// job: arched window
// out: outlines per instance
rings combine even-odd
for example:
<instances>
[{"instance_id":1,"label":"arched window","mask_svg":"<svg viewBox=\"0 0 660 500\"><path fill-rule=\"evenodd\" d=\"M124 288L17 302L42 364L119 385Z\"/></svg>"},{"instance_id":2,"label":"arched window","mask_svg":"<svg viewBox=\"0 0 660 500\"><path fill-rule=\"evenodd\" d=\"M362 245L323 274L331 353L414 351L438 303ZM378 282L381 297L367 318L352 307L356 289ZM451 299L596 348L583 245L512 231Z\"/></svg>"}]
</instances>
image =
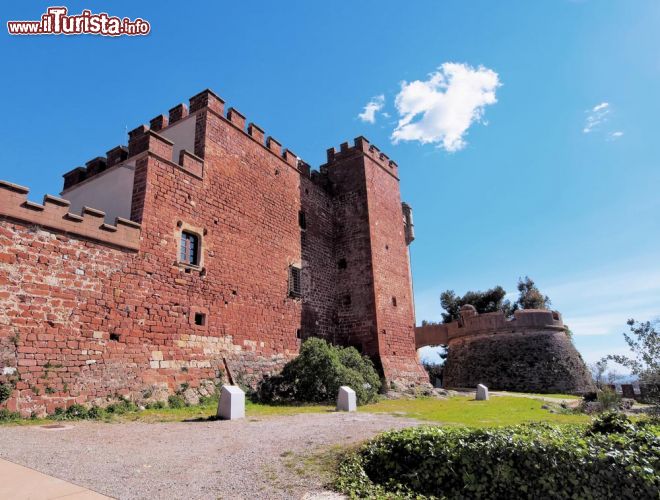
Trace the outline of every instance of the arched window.
<instances>
[{"instance_id":1,"label":"arched window","mask_svg":"<svg viewBox=\"0 0 660 500\"><path fill-rule=\"evenodd\" d=\"M193 233L182 231L181 235L180 258L180 262L191 265L199 266L199 236Z\"/></svg>"}]
</instances>

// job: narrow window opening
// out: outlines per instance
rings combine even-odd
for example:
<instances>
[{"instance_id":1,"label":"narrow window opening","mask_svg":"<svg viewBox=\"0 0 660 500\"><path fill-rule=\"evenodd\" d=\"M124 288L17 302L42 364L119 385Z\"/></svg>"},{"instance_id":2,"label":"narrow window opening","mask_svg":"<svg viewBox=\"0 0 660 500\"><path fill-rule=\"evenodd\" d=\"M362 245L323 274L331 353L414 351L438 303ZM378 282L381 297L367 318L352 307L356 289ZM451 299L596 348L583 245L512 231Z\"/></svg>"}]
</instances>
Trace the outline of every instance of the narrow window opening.
<instances>
[{"instance_id":1,"label":"narrow window opening","mask_svg":"<svg viewBox=\"0 0 660 500\"><path fill-rule=\"evenodd\" d=\"M120 339L120 335L116 333L110 333L110 340L113 341L119 341Z\"/></svg>"},{"instance_id":2,"label":"narrow window opening","mask_svg":"<svg viewBox=\"0 0 660 500\"><path fill-rule=\"evenodd\" d=\"M294 266L289 266L289 278L288 282L289 296L294 297L302 297L301 273L301 269Z\"/></svg>"},{"instance_id":3,"label":"narrow window opening","mask_svg":"<svg viewBox=\"0 0 660 500\"><path fill-rule=\"evenodd\" d=\"M199 235L184 231L181 234L180 257L180 262L191 265L199 265Z\"/></svg>"},{"instance_id":4,"label":"narrow window opening","mask_svg":"<svg viewBox=\"0 0 660 500\"><path fill-rule=\"evenodd\" d=\"M343 258L338 261L338 268L341 269L346 269L347 267L347 262L345 258Z\"/></svg>"},{"instance_id":5,"label":"narrow window opening","mask_svg":"<svg viewBox=\"0 0 660 500\"><path fill-rule=\"evenodd\" d=\"M392 305L395 307L397 307L397 301L396 297L392 297Z\"/></svg>"},{"instance_id":6,"label":"narrow window opening","mask_svg":"<svg viewBox=\"0 0 660 500\"><path fill-rule=\"evenodd\" d=\"M301 329L297 329L296 332L296 337L297 339L301 339L302 338L302 334Z\"/></svg>"},{"instance_id":7,"label":"narrow window opening","mask_svg":"<svg viewBox=\"0 0 660 500\"><path fill-rule=\"evenodd\" d=\"M194 321L195 325L200 326L205 326L206 322L206 314L200 312L196 312L194 316Z\"/></svg>"},{"instance_id":8,"label":"narrow window opening","mask_svg":"<svg viewBox=\"0 0 660 500\"><path fill-rule=\"evenodd\" d=\"M351 305L351 296L349 295L344 295L342 299L342 303L344 306L348 306Z\"/></svg>"},{"instance_id":9,"label":"narrow window opening","mask_svg":"<svg viewBox=\"0 0 660 500\"><path fill-rule=\"evenodd\" d=\"M299 225L302 230L306 230L307 228L306 220L306 216L305 212L301 210L298 215L298 219Z\"/></svg>"}]
</instances>

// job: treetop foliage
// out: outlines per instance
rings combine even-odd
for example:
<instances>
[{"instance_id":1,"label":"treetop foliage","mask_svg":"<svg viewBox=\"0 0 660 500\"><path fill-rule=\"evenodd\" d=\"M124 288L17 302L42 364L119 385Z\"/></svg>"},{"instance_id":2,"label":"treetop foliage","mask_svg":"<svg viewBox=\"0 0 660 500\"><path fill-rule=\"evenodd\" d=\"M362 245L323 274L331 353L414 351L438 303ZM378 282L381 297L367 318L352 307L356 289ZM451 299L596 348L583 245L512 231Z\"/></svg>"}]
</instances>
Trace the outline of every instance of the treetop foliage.
<instances>
[{"instance_id":1,"label":"treetop foliage","mask_svg":"<svg viewBox=\"0 0 660 500\"><path fill-rule=\"evenodd\" d=\"M523 278L519 278L517 287L519 294L517 301L512 303L506 298L506 292L503 287L499 286L483 291L468 291L464 296L457 296L453 290L448 290L442 293L440 298L442 307L446 311L441 314L445 324L459 319L461 306L469 304L475 307L479 314L501 311L510 318L517 309L548 309L551 304L549 297L542 294L530 277Z\"/></svg>"}]
</instances>

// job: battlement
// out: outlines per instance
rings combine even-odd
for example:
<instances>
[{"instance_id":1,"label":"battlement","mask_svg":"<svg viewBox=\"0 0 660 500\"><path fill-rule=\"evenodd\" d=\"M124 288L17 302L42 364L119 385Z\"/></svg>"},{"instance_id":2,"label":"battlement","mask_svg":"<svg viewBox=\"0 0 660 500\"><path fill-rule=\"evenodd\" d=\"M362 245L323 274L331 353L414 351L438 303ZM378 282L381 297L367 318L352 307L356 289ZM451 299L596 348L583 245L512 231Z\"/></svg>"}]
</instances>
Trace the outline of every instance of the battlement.
<instances>
[{"instance_id":1,"label":"battlement","mask_svg":"<svg viewBox=\"0 0 660 500\"><path fill-rule=\"evenodd\" d=\"M173 125L203 110L207 110L239 130L283 161L304 175L309 177L311 174L307 164L289 149L283 148L281 143L273 137L266 134L263 128L252 122L248 122L247 117L234 107L228 108L225 113L225 101L211 90L207 89L190 98L188 107L184 104L179 104L170 110L168 116L160 115L150 120L150 129L161 134ZM142 126L142 132L146 134L147 127ZM128 156L133 155L132 150Z\"/></svg>"},{"instance_id":2,"label":"battlement","mask_svg":"<svg viewBox=\"0 0 660 500\"><path fill-rule=\"evenodd\" d=\"M479 314L473 306L467 305L462 307L460 313L462 319L446 324L433 324L416 327L415 332L417 349L428 345L447 345L454 339L485 334L495 334L505 332L514 333L529 330L545 330L564 331L565 329L560 313L556 311L540 310L532 309L514 311L514 318L506 318L503 311Z\"/></svg>"},{"instance_id":3,"label":"battlement","mask_svg":"<svg viewBox=\"0 0 660 500\"><path fill-rule=\"evenodd\" d=\"M333 163L346 159L358 153L361 153L370 158L388 172L398 178L398 166L395 161L390 160L388 156L380 151L379 148L371 144L364 136L359 136L354 139L354 146L349 146L348 142L342 143L338 152L334 147L327 150L327 162L325 167L331 167Z\"/></svg>"},{"instance_id":4,"label":"battlement","mask_svg":"<svg viewBox=\"0 0 660 500\"><path fill-rule=\"evenodd\" d=\"M28 188L0 180L0 216L8 217L19 221L44 227L65 233L72 234L111 245L137 251L140 243L141 226L129 220L117 217L113 226L104 222L105 212L89 207L84 207L80 215L69 212L70 201L51 195L45 195L41 204L27 200Z\"/></svg>"}]
</instances>

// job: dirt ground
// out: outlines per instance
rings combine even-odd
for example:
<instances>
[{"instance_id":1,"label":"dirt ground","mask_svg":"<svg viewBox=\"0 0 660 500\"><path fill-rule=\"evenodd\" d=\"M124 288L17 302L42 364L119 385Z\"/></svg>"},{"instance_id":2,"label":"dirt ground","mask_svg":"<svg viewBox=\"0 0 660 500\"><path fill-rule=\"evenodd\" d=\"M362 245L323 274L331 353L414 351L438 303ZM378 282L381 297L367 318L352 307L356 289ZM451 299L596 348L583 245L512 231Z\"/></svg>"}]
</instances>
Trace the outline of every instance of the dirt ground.
<instances>
[{"instance_id":1,"label":"dirt ground","mask_svg":"<svg viewBox=\"0 0 660 500\"><path fill-rule=\"evenodd\" d=\"M381 431L420 424L418 421L386 415L329 412L325 414L306 414L231 421L212 421L150 424L142 423L120 423L74 422L64 424L64 428L47 429L42 426L0 426L0 457L91 489L109 496L123 499L146 498L225 499L336 498L323 487L329 476L324 472L323 461L343 447L366 439Z\"/></svg>"}]
</instances>

